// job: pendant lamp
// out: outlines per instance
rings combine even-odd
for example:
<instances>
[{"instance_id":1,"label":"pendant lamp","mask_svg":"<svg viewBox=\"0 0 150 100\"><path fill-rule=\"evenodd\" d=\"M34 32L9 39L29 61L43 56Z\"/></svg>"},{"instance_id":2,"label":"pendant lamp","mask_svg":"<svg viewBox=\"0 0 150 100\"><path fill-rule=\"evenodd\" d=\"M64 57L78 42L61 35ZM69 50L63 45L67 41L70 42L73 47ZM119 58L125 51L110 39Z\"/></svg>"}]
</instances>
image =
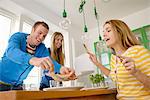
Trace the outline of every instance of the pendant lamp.
<instances>
[{"instance_id":1,"label":"pendant lamp","mask_svg":"<svg viewBox=\"0 0 150 100\"><path fill-rule=\"evenodd\" d=\"M84 25L84 32L88 32L88 29L86 23L85 17L84 6L86 3L86 1L85 0L81 0L81 3L79 9L79 13L83 13L83 17Z\"/></svg>"},{"instance_id":2,"label":"pendant lamp","mask_svg":"<svg viewBox=\"0 0 150 100\"><path fill-rule=\"evenodd\" d=\"M86 24L86 21L84 9L84 5L86 4L86 0L81 0L81 3L79 7L79 13L82 13L83 15L84 29L83 27L84 33L81 34L81 41L84 45L88 45L87 44L89 41L89 36L87 35L90 35L86 33L88 33L88 28Z\"/></svg>"},{"instance_id":3,"label":"pendant lamp","mask_svg":"<svg viewBox=\"0 0 150 100\"><path fill-rule=\"evenodd\" d=\"M69 18L67 18L67 13L65 7L65 0L64 1L64 9L62 15L63 19L62 20L59 24L60 27L64 29L68 29L71 24L71 22Z\"/></svg>"}]
</instances>

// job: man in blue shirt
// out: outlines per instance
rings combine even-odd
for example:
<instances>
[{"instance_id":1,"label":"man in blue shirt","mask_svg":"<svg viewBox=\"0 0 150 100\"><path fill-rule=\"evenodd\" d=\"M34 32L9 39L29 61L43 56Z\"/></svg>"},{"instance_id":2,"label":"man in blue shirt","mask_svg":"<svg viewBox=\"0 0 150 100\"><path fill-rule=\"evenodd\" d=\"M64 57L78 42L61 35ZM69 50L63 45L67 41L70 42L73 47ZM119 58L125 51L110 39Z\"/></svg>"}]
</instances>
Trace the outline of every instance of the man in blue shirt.
<instances>
[{"instance_id":1,"label":"man in blue shirt","mask_svg":"<svg viewBox=\"0 0 150 100\"><path fill-rule=\"evenodd\" d=\"M44 22L41 22L39 21L35 23L32 29L31 34L27 34L20 32L18 32L12 35L9 40L8 42L8 46L0 62L0 91L15 90L22 90L23 88L22 89L23 80L26 79L27 76L31 70L34 66L40 67L45 70L46 70L50 73L55 73L55 72L64 74L68 74L70 75L66 77L71 80L75 79L75 74L74 70L62 66L52 59L49 55L50 55L48 51L48 50L43 43L42 43L47 35L49 30L49 26Z\"/></svg>"}]
</instances>

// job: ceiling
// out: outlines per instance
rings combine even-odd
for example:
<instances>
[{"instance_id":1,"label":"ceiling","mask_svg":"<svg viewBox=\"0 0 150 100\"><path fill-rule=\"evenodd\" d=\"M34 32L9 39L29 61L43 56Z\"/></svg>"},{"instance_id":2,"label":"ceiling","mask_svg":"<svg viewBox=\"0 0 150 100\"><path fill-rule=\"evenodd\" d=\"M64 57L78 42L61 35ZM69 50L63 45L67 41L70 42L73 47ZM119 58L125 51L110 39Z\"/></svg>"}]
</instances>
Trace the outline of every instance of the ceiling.
<instances>
[{"instance_id":1,"label":"ceiling","mask_svg":"<svg viewBox=\"0 0 150 100\"><path fill-rule=\"evenodd\" d=\"M150 7L150 0L110 0L109 2L105 2L105 0L95 0L96 2L97 11L99 15L100 23L102 23L106 20L112 18L122 18L136 12L146 8ZM35 7L37 8L35 9L39 9L37 7L40 7L46 9L42 12L48 13L52 15L58 17L56 18L61 18L62 16L63 8L63 4L64 0L13 0L11 1L18 3L16 4L25 5L33 5L37 4L39 5ZM65 0L66 2L66 9L68 16L71 20L73 25L79 28L83 27L83 18L82 14L80 14L78 9L79 9L80 4L81 0ZM97 27L96 19L95 18L93 9L94 5L94 0L86 0L86 3L84 7L85 11L85 17L88 28L92 28ZM28 9L33 9L29 7L28 7ZM49 12L46 12L47 11Z\"/></svg>"}]
</instances>

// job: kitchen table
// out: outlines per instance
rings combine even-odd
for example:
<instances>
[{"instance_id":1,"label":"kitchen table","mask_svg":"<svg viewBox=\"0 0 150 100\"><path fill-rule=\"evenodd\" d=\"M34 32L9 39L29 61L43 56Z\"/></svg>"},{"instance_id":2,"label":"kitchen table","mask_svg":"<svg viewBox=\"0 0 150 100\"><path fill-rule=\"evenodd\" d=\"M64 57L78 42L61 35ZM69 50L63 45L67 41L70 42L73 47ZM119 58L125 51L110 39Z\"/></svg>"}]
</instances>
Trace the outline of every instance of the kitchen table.
<instances>
[{"instance_id":1,"label":"kitchen table","mask_svg":"<svg viewBox=\"0 0 150 100\"><path fill-rule=\"evenodd\" d=\"M13 91L15 90L12 91L0 92L0 100L116 100L116 93L117 95L116 89L92 89L88 90L82 90L66 91L28 91L22 90L24 91L20 90L16 91L17 90Z\"/></svg>"}]
</instances>

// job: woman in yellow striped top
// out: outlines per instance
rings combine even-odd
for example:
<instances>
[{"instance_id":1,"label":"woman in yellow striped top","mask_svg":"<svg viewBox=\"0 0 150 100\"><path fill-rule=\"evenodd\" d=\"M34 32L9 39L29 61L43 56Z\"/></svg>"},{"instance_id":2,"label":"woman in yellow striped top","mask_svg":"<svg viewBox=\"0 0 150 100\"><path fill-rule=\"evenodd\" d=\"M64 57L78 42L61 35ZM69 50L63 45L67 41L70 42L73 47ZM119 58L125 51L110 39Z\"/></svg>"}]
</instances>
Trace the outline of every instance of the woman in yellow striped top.
<instances>
[{"instance_id":1,"label":"woman in yellow striped top","mask_svg":"<svg viewBox=\"0 0 150 100\"><path fill-rule=\"evenodd\" d=\"M146 49L142 46L140 44L136 38L127 25L123 21L119 20L110 20L104 23L104 39L106 42L107 46L111 48L114 52L114 54L112 54L111 61L110 66L111 64L111 70L108 69L103 66L96 58L96 56L89 52L90 58L93 63L101 69L106 76L110 76L112 79L112 80L116 82L118 94L117 93L117 98L120 100L150 100L150 51Z\"/></svg>"}]
</instances>

